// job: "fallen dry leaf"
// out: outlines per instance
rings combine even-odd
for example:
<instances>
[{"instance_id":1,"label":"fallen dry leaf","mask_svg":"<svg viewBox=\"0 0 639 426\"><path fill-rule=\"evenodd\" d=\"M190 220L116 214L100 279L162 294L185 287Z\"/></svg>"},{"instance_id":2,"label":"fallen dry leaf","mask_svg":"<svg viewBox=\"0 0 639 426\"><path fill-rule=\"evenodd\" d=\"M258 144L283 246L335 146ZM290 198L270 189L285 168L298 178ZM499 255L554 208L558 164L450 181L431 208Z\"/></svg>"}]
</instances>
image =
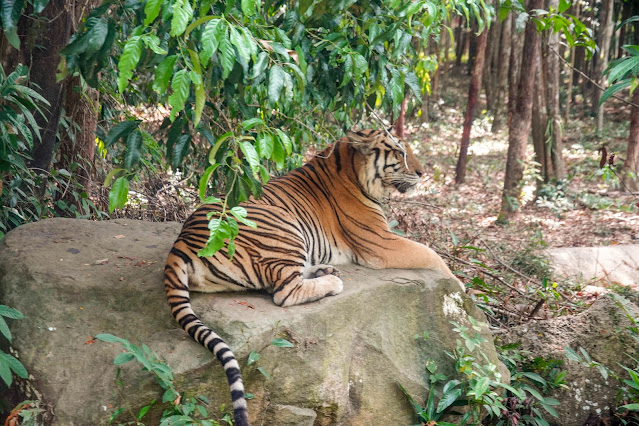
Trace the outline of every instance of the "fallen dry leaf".
<instances>
[{"instance_id":1,"label":"fallen dry leaf","mask_svg":"<svg viewBox=\"0 0 639 426\"><path fill-rule=\"evenodd\" d=\"M117 235L113 237L116 239L122 239L126 237L125 235Z\"/></svg>"}]
</instances>

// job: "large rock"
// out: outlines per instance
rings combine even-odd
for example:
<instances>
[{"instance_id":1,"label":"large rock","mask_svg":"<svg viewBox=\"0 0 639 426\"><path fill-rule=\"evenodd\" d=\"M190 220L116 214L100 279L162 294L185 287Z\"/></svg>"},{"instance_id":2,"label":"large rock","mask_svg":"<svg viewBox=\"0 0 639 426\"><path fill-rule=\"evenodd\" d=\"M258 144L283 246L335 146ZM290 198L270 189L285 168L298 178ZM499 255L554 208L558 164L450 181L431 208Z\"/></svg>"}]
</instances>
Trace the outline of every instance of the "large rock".
<instances>
[{"instance_id":1,"label":"large rock","mask_svg":"<svg viewBox=\"0 0 639 426\"><path fill-rule=\"evenodd\" d=\"M610 294L601 297L585 311L579 314L559 317L545 321L535 322L512 328L503 343L521 343L521 349L530 351L532 356L565 361L562 370L566 371L566 381L569 387L557 390L552 396L562 403L556 407L560 419L545 417L553 424L560 426L583 426L589 418L610 418L610 414L617 404L616 398L621 386L619 381L610 376L604 378L597 367L587 365L580 348L584 348L593 361L597 362L606 367L622 378L629 379L628 375L620 365L625 365L634 369L634 361L639 353L639 341L634 338L630 329L636 325L627 317L639 318L639 308L621 297ZM571 348L581 357L583 362L571 361L566 355L565 348ZM605 422L588 424L611 424Z\"/></svg>"},{"instance_id":2,"label":"large rock","mask_svg":"<svg viewBox=\"0 0 639 426\"><path fill-rule=\"evenodd\" d=\"M639 245L617 245L613 246L589 247L558 248L546 250L556 273L561 276L579 279L585 281L601 281L606 284L613 283L629 286L635 290L639 290Z\"/></svg>"},{"instance_id":3,"label":"large rock","mask_svg":"<svg viewBox=\"0 0 639 426\"><path fill-rule=\"evenodd\" d=\"M175 374L178 389L211 398L213 411L230 400L222 368L209 352L187 336L170 315L164 296L162 272L166 256L181 226L175 223L153 223L125 220L95 222L67 219L51 219L18 227L0 242L0 295L4 303L23 311L27 319L11 322L15 349L32 376L29 385L53 411L56 424L68 425L104 424L118 407L126 408L124 416L163 394L149 374L140 372L140 365L125 364L121 377L124 387L116 385L113 358L123 350L117 345L90 339L100 333L110 333L150 347L164 358ZM226 339L244 366L252 349L262 354L258 363L243 369L247 391L255 395L248 406L254 424L362 424L411 424L416 420L410 405L396 384L401 383L415 396L427 395L426 359L435 359L443 374L452 374L452 361L444 352L455 349L457 336L449 321L468 322L467 315L483 320L483 315L463 293L456 282L431 271L371 270L357 266L341 267L345 288L342 294L309 304L282 309L274 305L268 295L252 293L206 294L193 296L194 310ZM484 337L490 341L481 348L497 364L491 335L484 329ZM279 336L293 342L294 348L279 348L270 343ZM415 341L414 334L430 333L430 341ZM255 367L262 367L271 377L267 380Z\"/></svg>"}]
</instances>

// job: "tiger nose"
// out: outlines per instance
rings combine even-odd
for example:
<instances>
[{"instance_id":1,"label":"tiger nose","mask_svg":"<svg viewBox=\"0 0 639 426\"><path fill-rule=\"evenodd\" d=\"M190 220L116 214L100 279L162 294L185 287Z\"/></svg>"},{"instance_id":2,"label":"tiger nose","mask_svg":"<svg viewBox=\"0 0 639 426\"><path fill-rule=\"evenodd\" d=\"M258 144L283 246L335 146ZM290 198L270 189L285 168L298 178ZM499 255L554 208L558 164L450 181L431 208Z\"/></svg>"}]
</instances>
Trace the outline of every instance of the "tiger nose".
<instances>
[{"instance_id":1,"label":"tiger nose","mask_svg":"<svg viewBox=\"0 0 639 426\"><path fill-rule=\"evenodd\" d=\"M417 176L421 178L423 175L423 171L419 170L417 170L414 172L418 175Z\"/></svg>"}]
</instances>

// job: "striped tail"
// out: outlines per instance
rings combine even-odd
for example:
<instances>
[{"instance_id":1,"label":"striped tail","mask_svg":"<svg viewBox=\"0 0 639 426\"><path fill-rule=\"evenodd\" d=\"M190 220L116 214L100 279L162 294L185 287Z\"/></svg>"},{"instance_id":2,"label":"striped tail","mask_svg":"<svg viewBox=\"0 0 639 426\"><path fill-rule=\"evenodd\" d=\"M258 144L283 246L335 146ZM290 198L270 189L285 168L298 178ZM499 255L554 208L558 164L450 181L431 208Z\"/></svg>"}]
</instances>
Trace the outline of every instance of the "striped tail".
<instances>
[{"instance_id":1,"label":"striped tail","mask_svg":"<svg viewBox=\"0 0 639 426\"><path fill-rule=\"evenodd\" d=\"M184 260L181 256L177 255L180 259L175 259L176 253L172 250L165 268L165 289L172 314L183 329L195 340L211 351L221 363L225 371L230 388L233 407L235 426L249 426L248 415L243 383L238 362L228 345L214 332L202 323L200 319L196 316L191 306L186 271L178 272L173 265L180 264L180 260ZM192 262L189 258L188 263Z\"/></svg>"}]
</instances>

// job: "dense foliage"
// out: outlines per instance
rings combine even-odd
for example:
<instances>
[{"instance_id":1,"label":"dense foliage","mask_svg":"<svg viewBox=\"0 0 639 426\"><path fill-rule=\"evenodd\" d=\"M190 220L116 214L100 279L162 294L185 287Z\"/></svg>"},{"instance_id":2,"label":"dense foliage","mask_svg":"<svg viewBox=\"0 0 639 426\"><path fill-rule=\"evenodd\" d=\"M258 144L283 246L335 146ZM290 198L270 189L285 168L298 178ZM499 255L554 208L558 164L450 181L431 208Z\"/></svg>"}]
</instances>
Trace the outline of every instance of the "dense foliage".
<instances>
[{"instance_id":1,"label":"dense foliage","mask_svg":"<svg viewBox=\"0 0 639 426\"><path fill-rule=\"evenodd\" d=\"M247 0L220 2L205 1L195 4L185 0L106 2L94 10L63 52L66 58L66 73L78 69L89 85L117 85L117 95L126 103L161 103L171 108L157 141L133 119L123 120L101 136L107 146L117 149L116 168L107 178L107 185L113 181L110 196L110 208L122 207L126 201L130 180L135 178L140 162L152 155L166 155L172 168L189 173L194 170L200 177L200 195L203 201L210 187L227 194L226 205L231 208L251 195L258 195L271 170L289 169L301 163L300 149L311 141L333 141L333 129L351 126L361 119L367 108L380 108L397 117L405 97L419 103L435 61L422 53L430 39L437 40L443 23L454 13L473 14L482 26L493 10L481 0L409 1L405 0L360 2L303 1L297 2ZM225 213L212 224L217 247L226 238L232 240L237 231L237 222ZM117 74L111 70L117 62Z\"/></svg>"}]
</instances>

